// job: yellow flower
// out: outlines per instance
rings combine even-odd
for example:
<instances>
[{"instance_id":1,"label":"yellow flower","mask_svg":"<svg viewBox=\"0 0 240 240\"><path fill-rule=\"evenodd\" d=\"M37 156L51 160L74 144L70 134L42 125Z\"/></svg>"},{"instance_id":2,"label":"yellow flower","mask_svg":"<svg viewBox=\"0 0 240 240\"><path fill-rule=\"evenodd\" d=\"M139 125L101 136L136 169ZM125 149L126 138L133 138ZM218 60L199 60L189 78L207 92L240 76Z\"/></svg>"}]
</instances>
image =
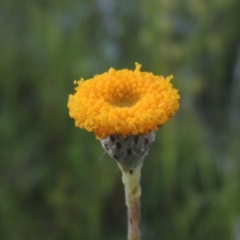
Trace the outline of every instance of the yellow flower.
<instances>
[{"instance_id":1,"label":"yellow flower","mask_svg":"<svg viewBox=\"0 0 240 240\"><path fill-rule=\"evenodd\" d=\"M98 75L93 78L86 81L81 80L75 83L79 85L75 88L76 93L69 96L68 106L70 117L75 118L75 126L94 132L99 139L114 134L119 134L125 137L129 135L145 134L152 130L156 131L157 129L172 117L179 108L179 101L180 97L177 90L173 88L171 82L172 76L165 78L161 76L156 76L149 72L140 72L141 65L136 63L136 67L134 71L126 69L121 70L117 70L110 68L108 72Z\"/></svg>"}]
</instances>

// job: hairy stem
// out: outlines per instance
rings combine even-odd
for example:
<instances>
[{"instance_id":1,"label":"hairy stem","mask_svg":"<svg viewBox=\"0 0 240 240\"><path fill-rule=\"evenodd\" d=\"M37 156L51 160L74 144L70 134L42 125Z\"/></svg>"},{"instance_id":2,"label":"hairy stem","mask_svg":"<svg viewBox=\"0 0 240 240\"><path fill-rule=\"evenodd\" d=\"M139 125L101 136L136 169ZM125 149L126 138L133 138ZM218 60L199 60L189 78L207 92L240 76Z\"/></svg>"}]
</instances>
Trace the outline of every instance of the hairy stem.
<instances>
[{"instance_id":1,"label":"hairy stem","mask_svg":"<svg viewBox=\"0 0 240 240\"><path fill-rule=\"evenodd\" d=\"M125 198L128 211L128 240L139 240L141 239L140 232L140 201L141 189L140 184L141 166L140 166L135 169L129 172L123 172L123 174L122 179L124 184L125 190Z\"/></svg>"}]
</instances>

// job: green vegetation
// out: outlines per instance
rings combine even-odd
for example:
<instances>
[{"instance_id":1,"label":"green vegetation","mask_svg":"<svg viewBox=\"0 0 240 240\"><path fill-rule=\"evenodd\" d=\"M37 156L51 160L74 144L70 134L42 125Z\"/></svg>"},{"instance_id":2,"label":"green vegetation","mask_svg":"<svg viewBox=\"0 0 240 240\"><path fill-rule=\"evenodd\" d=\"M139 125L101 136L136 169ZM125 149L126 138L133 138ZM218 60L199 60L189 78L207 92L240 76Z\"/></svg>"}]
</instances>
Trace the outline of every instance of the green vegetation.
<instances>
[{"instance_id":1,"label":"green vegetation","mask_svg":"<svg viewBox=\"0 0 240 240\"><path fill-rule=\"evenodd\" d=\"M126 68L133 69L136 61L143 65L142 69L166 76L173 74L175 86L181 91L181 108L172 120L158 131L157 138L146 159L142 175L142 226L143 240L216 240L240 240L240 129L239 125L240 113L240 26L240 0L219 0L205 1L179 0L121 1L99 0L39 1L9 0L0 2L0 141L0 239L5 240L102 240L122 240L126 238L126 212L121 175L115 162L106 155L93 134L74 127L74 121L68 117L67 103L68 95L74 92L73 80L83 78L87 79L112 67L117 69Z\"/></svg>"}]
</instances>

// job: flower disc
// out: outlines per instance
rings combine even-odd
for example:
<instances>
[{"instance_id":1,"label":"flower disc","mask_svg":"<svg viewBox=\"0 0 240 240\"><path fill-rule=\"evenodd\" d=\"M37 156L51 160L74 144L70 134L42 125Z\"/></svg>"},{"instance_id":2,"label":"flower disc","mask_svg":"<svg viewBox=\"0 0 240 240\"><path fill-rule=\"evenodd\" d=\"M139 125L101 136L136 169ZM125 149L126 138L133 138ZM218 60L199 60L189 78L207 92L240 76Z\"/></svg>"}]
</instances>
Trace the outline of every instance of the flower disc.
<instances>
[{"instance_id":1,"label":"flower disc","mask_svg":"<svg viewBox=\"0 0 240 240\"><path fill-rule=\"evenodd\" d=\"M114 134L119 134L125 137L129 135L145 134L152 130L156 131L157 129L172 117L179 108L179 101L180 97L177 90L173 88L171 82L172 76L165 78L161 76L156 76L149 72L140 72L141 65L137 63L134 71L126 69L120 70L116 70L112 68L107 72L96 76L86 81L78 80L75 94L69 96L68 106L70 117L74 118L76 126L94 132L99 139Z\"/></svg>"}]
</instances>

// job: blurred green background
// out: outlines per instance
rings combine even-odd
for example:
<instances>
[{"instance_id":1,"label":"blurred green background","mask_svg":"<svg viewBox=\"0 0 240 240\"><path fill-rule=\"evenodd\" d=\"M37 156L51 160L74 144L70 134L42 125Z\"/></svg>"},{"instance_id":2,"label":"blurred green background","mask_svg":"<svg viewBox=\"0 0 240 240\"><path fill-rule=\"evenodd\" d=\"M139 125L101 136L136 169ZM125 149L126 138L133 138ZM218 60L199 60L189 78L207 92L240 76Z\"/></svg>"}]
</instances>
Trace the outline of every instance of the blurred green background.
<instances>
[{"instance_id":1,"label":"blurred green background","mask_svg":"<svg viewBox=\"0 0 240 240\"><path fill-rule=\"evenodd\" d=\"M0 2L0 207L0 240L7 240L93 240L126 240L126 212L121 175L115 162L103 150L93 134L74 127L74 122L68 115L67 103L68 95L74 92L73 79L90 78L113 67L117 69L126 68L134 69L136 61L143 65L143 70L166 76L174 74L173 84L181 91L181 107L174 118L157 132L157 138L146 159L142 174L142 234L144 240L240 240L240 106L240 0L178 0L121 1L105 0L71 0L67 1L27 0L9 0Z\"/></svg>"}]
</instances>

